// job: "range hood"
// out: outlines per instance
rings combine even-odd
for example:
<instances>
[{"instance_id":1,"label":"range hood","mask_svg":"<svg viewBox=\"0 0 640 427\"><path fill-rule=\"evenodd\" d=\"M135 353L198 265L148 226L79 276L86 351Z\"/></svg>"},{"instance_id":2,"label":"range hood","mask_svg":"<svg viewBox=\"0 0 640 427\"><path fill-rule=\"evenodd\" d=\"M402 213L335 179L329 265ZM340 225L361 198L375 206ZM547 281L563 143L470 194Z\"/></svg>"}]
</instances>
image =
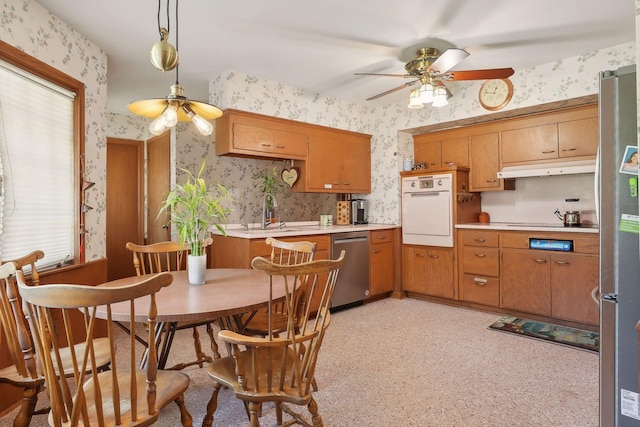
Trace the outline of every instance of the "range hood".
<instances>
[{"instance_id":1,"label":"range hood","mask_svg":"<svg viewBox=\"0 0 640 427\"><path fill-rule=\"evenodd\" d=\"M596 159L592 160L587 160L560 162L541 164L514 166L507 166L497 173L498 178L538 177L543 176L560 175L577 174L594 173L596 168Z\"/></svg>"}]
</instances>

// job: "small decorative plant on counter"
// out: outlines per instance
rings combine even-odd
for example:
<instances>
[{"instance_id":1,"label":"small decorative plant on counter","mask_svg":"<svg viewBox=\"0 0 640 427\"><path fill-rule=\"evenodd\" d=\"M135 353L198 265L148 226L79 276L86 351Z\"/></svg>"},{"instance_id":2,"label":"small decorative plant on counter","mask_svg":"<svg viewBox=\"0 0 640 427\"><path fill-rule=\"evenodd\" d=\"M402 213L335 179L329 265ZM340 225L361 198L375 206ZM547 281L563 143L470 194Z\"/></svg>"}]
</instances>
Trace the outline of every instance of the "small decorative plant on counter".
<instances>
[{"instance_id":1,"label":"small decorative plant on counter","mask_svg":"<svg viewBox=\"0 0 640 427\"><path fill-rule=\"evenodd\" d=\"M275 166L271 169L266 171L258 172L253 175L253 179L256 180L254 187L260 190L263 194L271 194L275 197L283 190L285 186L278 173L277 167ZM267 202L267 208L273 208L273 203L270 198Z\"/></svg>"},{"instance_id":2,"label":"small decorative plant on counter","mask_svg":"<svg viewBox=\"0 0 640 427\"><path fill-rule=\"evenodd\" d=\"M226 235L225 229L220 225L226 223L226 218L231 209L223 207L221 203L223 199L230 199L231 197L226 187L218 183L207 184L202 176L205 168L204 160L196 177L190 170L179 169L188 175L185 184L177 184L174 189L169 192L163 205L160 209L160 213L167 211L170 216L169 222L175 225L180 237L181 245L187 243L190 248L190 257L204 257L204 268L206 269L205 241L209 235L207 231L212 224L224 235ZM190 283L197 283L190 278Z\"/></svg>"}]
</instances>

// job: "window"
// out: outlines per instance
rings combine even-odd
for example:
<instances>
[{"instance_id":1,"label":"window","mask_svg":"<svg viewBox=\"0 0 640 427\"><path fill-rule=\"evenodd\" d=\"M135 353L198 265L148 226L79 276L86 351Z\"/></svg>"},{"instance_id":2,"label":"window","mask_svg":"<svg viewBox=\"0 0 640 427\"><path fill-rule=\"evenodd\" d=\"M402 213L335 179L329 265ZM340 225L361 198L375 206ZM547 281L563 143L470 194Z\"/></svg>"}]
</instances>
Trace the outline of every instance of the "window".
<instances>
[{"instance_id":1,"label":"window","mask_svg":"<svg viewBox=\"0 0 640 427\"><path fill-rule=\"evenodd\" d=\"M0 44L0 175L0 260L17 258L39 248L46 256L37 264L42 268L80 261L81 257L80 248L80 229L82 222L79 160L82 152L81 113L83 109L84 88L81 83L19 51L6 44Z\"/></svg>"}]
</instances>

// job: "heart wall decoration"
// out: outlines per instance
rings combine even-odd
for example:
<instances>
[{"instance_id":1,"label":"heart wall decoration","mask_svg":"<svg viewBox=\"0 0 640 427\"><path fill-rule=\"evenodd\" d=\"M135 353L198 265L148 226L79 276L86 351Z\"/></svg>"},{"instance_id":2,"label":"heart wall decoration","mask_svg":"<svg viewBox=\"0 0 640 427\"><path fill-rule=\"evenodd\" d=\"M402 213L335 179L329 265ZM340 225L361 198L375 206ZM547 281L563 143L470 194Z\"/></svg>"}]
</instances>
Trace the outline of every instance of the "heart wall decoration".
<instances>
[{"instance_id":1,"label":"heart wall decoration","mask_svg":"<svg viewBox=\"0 0 640 427\"><path fill-rule=\"evenodd\" d=\"M289 169L283 169L281 173L281 177L284 183L285 182L291 188L298 179L299 175L299 169L296 167L292 167Z\"/></svg>"}]
</instances>

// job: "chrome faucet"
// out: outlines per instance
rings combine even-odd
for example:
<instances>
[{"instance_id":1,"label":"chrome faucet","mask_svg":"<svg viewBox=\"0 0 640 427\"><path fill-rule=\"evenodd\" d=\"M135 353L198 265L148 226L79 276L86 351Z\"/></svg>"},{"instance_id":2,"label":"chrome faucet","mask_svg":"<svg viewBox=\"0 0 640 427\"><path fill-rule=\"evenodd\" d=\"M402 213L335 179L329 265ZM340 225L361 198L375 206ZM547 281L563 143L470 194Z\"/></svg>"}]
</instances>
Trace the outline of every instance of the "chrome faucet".
<instances>
[{"instance_id":1,"label":"chrome faucet","mask_svg":"<svg viewBox=\"0 0 640 427\"><path fill-rule=\"evenodd\" d=\"M261 225L261 229L266 229L268 225L273 223L278 221L276 217L271 217L267 218L267 199L270 197L272 201L272 208L274 209L278 208L277 200L274 195L270 193L266 193L263 199L262 216Z\"/></svg>"}]
</instances>

